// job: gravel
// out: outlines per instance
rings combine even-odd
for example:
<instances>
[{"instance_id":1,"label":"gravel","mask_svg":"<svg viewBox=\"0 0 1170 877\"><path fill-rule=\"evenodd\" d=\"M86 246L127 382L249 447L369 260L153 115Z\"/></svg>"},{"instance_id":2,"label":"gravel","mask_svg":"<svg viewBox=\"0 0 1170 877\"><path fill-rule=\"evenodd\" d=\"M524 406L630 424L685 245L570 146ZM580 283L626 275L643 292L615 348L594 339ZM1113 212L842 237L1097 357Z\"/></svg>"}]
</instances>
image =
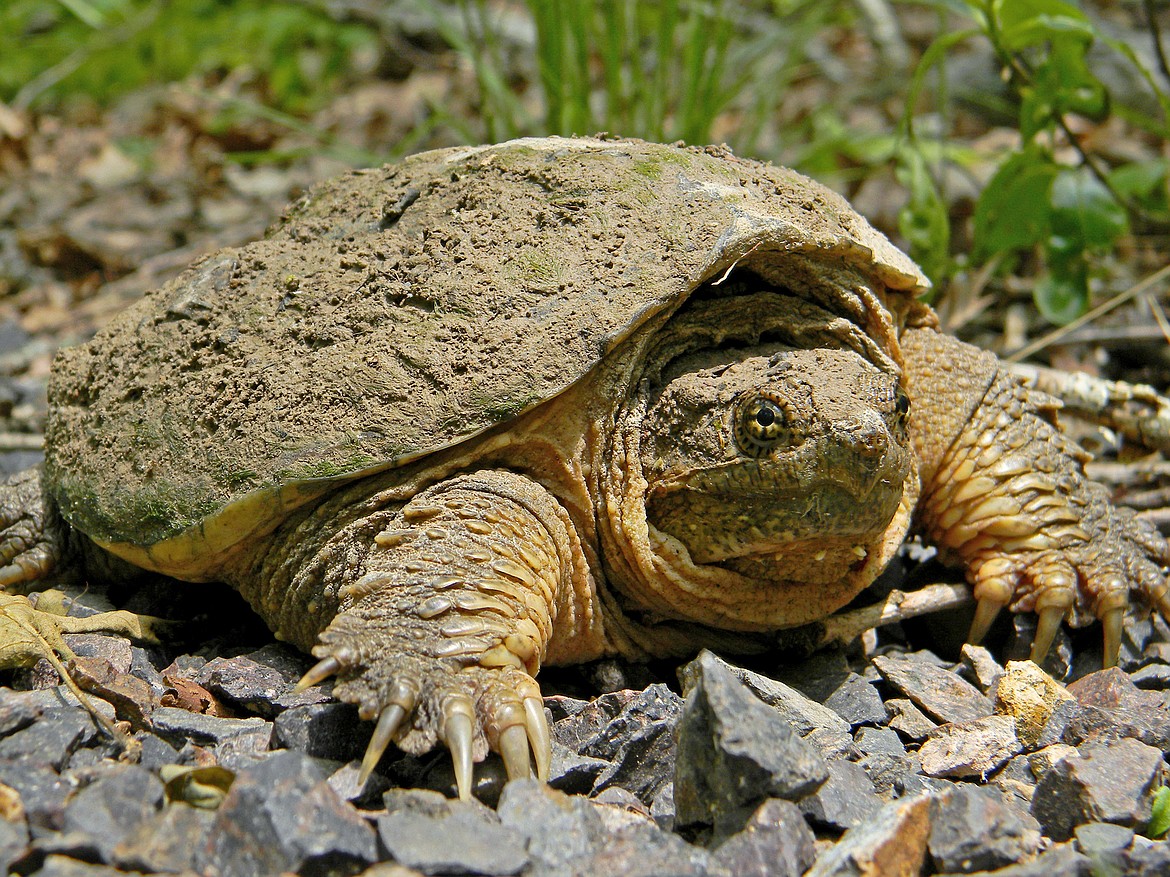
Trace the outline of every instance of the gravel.
<instances>
[{"instance_id":1,"label":"gravel","mask_svg":"<svg viewBox=\"0 0 1170 877\"><path fill-rule=\"evenodd\" d=\"M371 731L352 707L331 701L327 686L294 695L291 690L309 659L274 643L250 650L213 643L196 656L141 648L115 636L70 636L89 701L131 737L128 749L111 738L46 665L6 674L0 692L0 869L16 875L205 874L296 874L655 875L795 875L1074 874L1158 875L1170 873L1170 845L1144 836L1156 792L1167 783L1166 741L1170 739L1170 697L1156 684L1169 653L1161 623L1122 669L1089 672L1064 685L1028 662L999 663L991 651L967 647L954 665L928 651L888 645L870 660L837 651L776 667L739 667L707 652L659 681L584 699L564 693L545 698L555 744L551 780L507 782L496 757L477 767L476 802L455 801L449 760L442 752L419 758L391 753L364 788L356 786L357 764ZM550 675L544 686L578 693L600 680L621 683L653 676L649 669L608 664Z\"/></svg>"}]
</instances>

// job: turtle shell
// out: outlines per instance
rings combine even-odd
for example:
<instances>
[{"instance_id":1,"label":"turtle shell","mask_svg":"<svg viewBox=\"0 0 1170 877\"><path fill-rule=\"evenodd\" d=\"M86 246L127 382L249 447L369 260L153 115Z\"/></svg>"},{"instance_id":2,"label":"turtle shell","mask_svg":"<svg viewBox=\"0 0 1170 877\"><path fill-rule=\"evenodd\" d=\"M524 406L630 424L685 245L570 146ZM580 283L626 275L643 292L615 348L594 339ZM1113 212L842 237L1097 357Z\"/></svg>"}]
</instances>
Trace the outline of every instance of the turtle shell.
<instances>
[{"instance_id":1,"label":"turtle shell","mask_svg":"<svg viewBox=\"0 0 1170 877\"><path fill-rule=\"evenodd\" d=\"M430 151L382 168L352 172L318 186L291 208L264 240L209 256L123 313L86 344L61 354L51 380L45 481L69 524L143 566L199 578L200 559L273 527L291 509L345 481L410 461L468 439L560 394L654 316L678 307L694 289L740 263L799 288L806 265L836 263L891 299L926 288L919 269L832 192L795 172L734 157L723 148L685 148L629 140L539 138L491 146ZM894 333L887 315L865 327L870 334Z\"/></svg>"}]
</instances>

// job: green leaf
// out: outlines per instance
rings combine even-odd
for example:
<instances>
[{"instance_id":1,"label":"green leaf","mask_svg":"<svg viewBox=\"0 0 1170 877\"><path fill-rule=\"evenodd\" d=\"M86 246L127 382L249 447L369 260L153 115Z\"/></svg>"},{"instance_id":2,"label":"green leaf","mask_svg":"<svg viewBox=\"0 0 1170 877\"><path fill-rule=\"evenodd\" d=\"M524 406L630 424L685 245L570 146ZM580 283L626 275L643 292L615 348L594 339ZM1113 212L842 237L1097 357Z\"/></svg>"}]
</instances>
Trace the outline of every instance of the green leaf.
<instances>
[{"instance_id":1,"label":"green leaf","mask_svg":"<svg viewBox=\"0 0 1170 877\"><path fill-rule=\"evenodd\" d=\"M992 255L1034 246L1047 238L1050 230L1050 215L1049 190L1059 169L1045 153L1033 147L1011 156L999 169L983 191L975 208L974 221L974 249L976 259L984 261Z\"/></svg>"},{"instance_id":2,"label":"green leaf","mask_svg":"<svg viewBox=\"0 0 1170 877\"><path fill-rule=\"evenodd\" d=\"M1128 219L1125 211L1102 182L1095 177L1086 166L1061 170L1052 182L1050 197L1052 228L1056 234L1077 242L1082 249L1109 247L1128 230Z\"/></svg>"},{"instance_id":3,"label":"green leaf","mask_svg":"<svg viewBox=\"0 0 1170 877\"><path fill-rule=\"evenodd\" d=\"M1170 827L1170 787L1163 786L1156 792L1153 800L1151 817L1146 830L1146 836L1152 839L1156 839L1166 834Z\"/></svg>"},{"instance_id":4,"label":"green leaf","mask_svg":"<svg viewBox=\"0 0 1170 877\"><path fill-rule=\"evenodd\" d=\"M1042 315L1052 323L1060 325L1067 323L1084 313L1089 302L1088 275L1087 266L1081 253L1076 253L1069 257L1060 251L1064 245L1058 239L1047 251L1050 270L1048 274L1038 279L1033 289L1033 298Z\"/></svg>"},{"instance_id":5,"label":"green leaf","mask_svg":"<svg viewBox=\"0 0 1170 877\"><path fill-rule=\"evenodd\" d=\"M900 150L897 176L909 191L909 202L899 212L899 229L908 242L911 256L917 261L936 284L940 285L950 267L950 228L948 212L929 173L924 156L918 149L910 147Z\"/></svg>"},{"instance_id":6,"label":"green leaf","mask_svg":"<svg viewBox=\"0 0 1170 877\"><path fill-rule=\"evenodd\" d=\"M1127 163L1119 166L1109 173L1109 182L1113 189L1123 195L1143 201L1150 201L1165 206L1167 199L1166 189L1170 175L1170 160L1159 158Z\"/></svg>"},{"instance_id":7,"label":"green leaf","mask_svg":"<svg viewBox=\"0 0 1170 877\"><path fill-rule=\"evenodd\" d=\"M1000 41L1005 50L1014 51L1051 41L1058 41L1072 39L1089 42L1094 38L1095 33L1087 17L1076 7L1061 0L995 0L993 7L994 16L998 23Z\"/></svg>"}]
</instances>

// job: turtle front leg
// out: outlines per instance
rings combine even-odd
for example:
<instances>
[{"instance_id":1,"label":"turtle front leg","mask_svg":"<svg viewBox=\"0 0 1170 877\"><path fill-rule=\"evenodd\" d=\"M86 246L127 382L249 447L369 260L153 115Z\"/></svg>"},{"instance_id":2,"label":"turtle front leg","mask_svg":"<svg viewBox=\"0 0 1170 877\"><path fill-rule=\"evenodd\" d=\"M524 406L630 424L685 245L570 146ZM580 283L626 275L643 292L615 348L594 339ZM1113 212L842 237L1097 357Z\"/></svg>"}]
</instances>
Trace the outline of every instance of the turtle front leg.
<instances>
[{"instance_id":1,"label":"turtle front leg","mask_svg":"<svg viewBox=\"0 0 1170 877\"><path fill-rule=\"evenodd\" d=\"M1170 560L1170 546L1154 528L1112 505L1103 488L1087 480L1082 466L1089 456L1055 426L1056 401L1029 389L1001 369L994 356L927 328L904 332L903 349L912 404L912 433L921 462L922 496L918 510L920 527L941 547L963 560L978 604L969 639L980 640L1001 608L1036 612L1039 618L1031 659L1042 660L1064 619L1077 627L1097 618L1104 627L1104 665L1115 665L1119 652L1124 613L1134 593L1170 618L1170 592L1163 568Z\"/></svg>"},{"instance_id":2,"label":"turtle front leg","mask_svg":"<svg viewBox=\"0 0 1170 877\"><path fill-rule=\"evenodd\" d=\"M460 797L470 795L473 761L481 760L490 748L501 753L510 777L530 775L530 749L538 777L547 778L551 744L539 689L534 679L561 613L571 620L574 582L586 567L568 515L543 487L512 472L488 470L442 482L413 497L375 536L362 562L346 572L347 582L337 590L338 611L312 651L320 660L300 682L301 689L337 673L336 696L357 704L361 717L378 721L362 764L361 781L366 779L391 741L417 755L442 741L452 753Z\"/></svg>"}]
</instances>

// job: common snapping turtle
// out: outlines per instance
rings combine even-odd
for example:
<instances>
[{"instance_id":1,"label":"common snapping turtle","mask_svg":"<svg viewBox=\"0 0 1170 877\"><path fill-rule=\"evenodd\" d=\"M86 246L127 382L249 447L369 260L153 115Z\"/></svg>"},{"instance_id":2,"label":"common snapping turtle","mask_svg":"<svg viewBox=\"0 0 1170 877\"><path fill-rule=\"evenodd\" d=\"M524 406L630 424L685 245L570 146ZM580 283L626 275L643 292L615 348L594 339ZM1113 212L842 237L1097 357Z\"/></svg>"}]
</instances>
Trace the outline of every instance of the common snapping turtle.
<instances>
[{"instance_id":1,"label":"common snapping turtle","mask_svg":"<svg viewBox=\"0 0 1170 877\"><path fill-rule=\"evenodd\" d=\"M979 605L971 636L979 638L1001 606L1040 614L1034 654L1044 654L1061 622L1103 621L1106 663L1116 660L1124 611L1134 593L1169 614L1166 540L1110 503L1082 474L1083 453L1052 425L1053 402L1021 387L987 354L940 333L933 312L914 298L927 284L918 268L831 192L795 173L710 150L615 140L549 138L431 152L324 183L295 206L266 240L206 258L114 320L90 342L60 355L53 372L44 470L16 477L0 497L0 586L25 587L58 569L82 565L90 576L117 575L124 562L192 582L222 580L236 586L277 635L320 658L303 685L337 675L336 694L378 722L362 768L367 776L391 740L416 753L443 741L453 754L461 795L469 791L472 761L497 748L511 774L548 773L549 736L534 675L542 664L620 655L680 655L701 645L760 647L769 632L822 619L847 603L885 567L913 523L966 569Z\"/></svg>"}]
</instances>

